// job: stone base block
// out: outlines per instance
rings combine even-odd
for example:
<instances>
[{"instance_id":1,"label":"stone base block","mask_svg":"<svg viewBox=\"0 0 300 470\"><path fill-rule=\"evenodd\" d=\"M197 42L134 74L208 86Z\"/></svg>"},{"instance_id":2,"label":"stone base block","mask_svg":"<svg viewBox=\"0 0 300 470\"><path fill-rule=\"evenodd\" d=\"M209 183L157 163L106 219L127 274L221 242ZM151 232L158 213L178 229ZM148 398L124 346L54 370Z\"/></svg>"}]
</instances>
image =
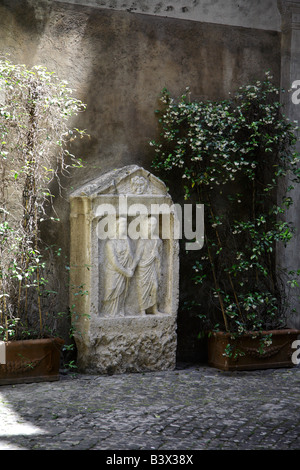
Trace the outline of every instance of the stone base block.
<instances>
[{"instance_id":1,"label":"stone base block","mask_svg":"<svg viewBox=\"0 0 300 470\"><path fill-rule=\"evenodd\" d=\"M170 315L147 315L142 317L104 318L98 318L90 330L89 337L89 344L83 343L77 337L78 353L78 369L92 374L113 374L131 372L156 371L161 370L174 369L176 364L176 348L177 344L176 327L176 319Z\"/></svg>"}]
</instances>

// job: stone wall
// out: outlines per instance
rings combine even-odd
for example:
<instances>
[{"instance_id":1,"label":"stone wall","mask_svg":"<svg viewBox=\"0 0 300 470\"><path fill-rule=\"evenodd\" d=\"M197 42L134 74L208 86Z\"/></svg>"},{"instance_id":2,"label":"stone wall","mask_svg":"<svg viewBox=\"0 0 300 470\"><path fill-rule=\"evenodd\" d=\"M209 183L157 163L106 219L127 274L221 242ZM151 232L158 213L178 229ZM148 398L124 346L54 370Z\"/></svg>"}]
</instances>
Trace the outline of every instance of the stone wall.
<instances>
[{"instance_id":1,"label":"stone wall","mask_svg":"<svg viewBox=\"0 0 300 470\"><path fill-rule=\"evenodd\" d=\"M0 5L0 53L11 53L11 61L29 66L40 64L55 72L76 90L76 96L87 103L87 110L74 124L87 130L90 138L77 145L74 151L85 160L85 168L75 173L72 180L66 180L64 198L56 197L56 206L61 222L55 228L50 228L44 234L50 242L54 241L61 246L68 257L69 251L69 213L68 196L70 192L105 171L127 165L136 164L150 170L153 156L149 141L158 137L158 125L154 111L159 105L159 95L164 86L175 96L179 96L189 86L194 99L214 99L225 98L241 85L263 77L265 70L271 70L278 84L280 80L281 52L280 16L275 1L193 1L150 2L81 0L65 1L1 0ZM186 360L198 358L194 343L191 337L195 330L193 321L186 322L184 316L179 313L178 328L179 358ZM66 310L68 294L63 265L56 267L60 288L56 306L60 310ZM185 298L189 296L190 284L185 276L185 259L182 257L181 280ZM171 194L176 203L176 194Z\"/></svg>"},{"instance_id":2,"label":"stone wall","mask_svg":"<svg viewBox=\"0 0 300 470\"><path fill-rule=\"evenodd\" d=\"M92 6L95 8L108 9L161 17L174 18L193 21L244 27L249 28L281 31L281 17L278 9L277 0L241 0L137 0L61 0L56 0L63 3L70 3L76 5Z\"/></svg>"}]
</instances>

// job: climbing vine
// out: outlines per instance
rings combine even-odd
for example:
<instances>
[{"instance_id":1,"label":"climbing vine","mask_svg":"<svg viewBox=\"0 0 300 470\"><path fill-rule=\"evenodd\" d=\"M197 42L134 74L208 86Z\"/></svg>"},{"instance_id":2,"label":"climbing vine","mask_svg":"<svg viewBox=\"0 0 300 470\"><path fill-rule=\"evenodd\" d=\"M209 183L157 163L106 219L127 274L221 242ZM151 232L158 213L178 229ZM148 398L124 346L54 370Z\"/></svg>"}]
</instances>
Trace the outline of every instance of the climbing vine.
<instances>
[{"instance_id":1,"label":"climbing vine","mask_svg":"<svg viewBox=\"0 0 300 470\"><path fill-rule=\"evenodd\" d=\"M299 272L289 272L278 266L275 254L279 245L285 247L294 235L294 228L286 216L287 211L293 203L292 190L300 182L299 155L295 150L297 125L284 118L280 101L280 90L274 85L271 74L266 72L265 79L240 88L235 95L221 101L193 101L189 87L179 100L174 99L166 88L161 93L162 108L157 112L161 129L160 138L149 142L154 151L153 166L169 186L175 180L182 188L185 201L205 204L205 243L203 249L195 254L193 265L193 278L196 303L200 308L204 324L235 333L240 333L284 326L289 307L286 286L297 286Z\"/></svg>"}]
</instances>

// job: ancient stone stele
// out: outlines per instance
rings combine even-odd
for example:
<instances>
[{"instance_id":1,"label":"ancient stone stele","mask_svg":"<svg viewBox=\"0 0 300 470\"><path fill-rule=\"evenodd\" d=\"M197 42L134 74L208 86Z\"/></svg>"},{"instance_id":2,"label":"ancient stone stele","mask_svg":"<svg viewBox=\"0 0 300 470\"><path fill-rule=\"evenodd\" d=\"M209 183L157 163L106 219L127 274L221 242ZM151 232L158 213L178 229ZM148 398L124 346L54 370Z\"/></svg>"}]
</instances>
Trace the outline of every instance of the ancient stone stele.
<instances>
[{"instance_id":1,"label":"ancient stone stele","mask_svg":"<svg viewBox=\"0 0 300 470\"><path fill-rule=\"evenodd\" d=\"M75 336L78 353L78 363L80 370L91 373L119 373L132 371L163 370L175 367L176 345L176 325L178 302L179 263L178 242L174 235L174 227L176 219L172 201L163 182L141 167L135 166L128 166L102 175L72 193L70 198L71 214L71 280L70 299L76 331ZM85 293L78 296L78 291Z\"/></svg>"}]
</instances>

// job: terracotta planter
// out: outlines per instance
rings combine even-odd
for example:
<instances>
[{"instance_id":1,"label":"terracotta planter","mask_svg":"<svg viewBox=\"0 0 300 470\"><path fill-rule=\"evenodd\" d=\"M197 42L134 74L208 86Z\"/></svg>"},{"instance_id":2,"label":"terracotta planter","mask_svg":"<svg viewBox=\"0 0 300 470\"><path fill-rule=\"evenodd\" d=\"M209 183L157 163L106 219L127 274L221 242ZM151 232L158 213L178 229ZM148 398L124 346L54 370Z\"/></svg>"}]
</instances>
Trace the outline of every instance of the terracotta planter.
<instances>
[{"instance_id":1,"label":"terracotta planter","mask_svg":"<svg viewBox=\"0 0 300 470\"><path fill-rule=\"evenodd\" d=\"M246 334L236 339L231 339L230 334L222 332L212 332L208 338L208 361L209 365L222 370L232 371L233 370L249 370L273 368L288 367L294 366L292 359L292 355L295 350L292 346L293 341L297 339L300 334L300 330L292 329L284 329L282 330L273 330L261 332L260 337L253 338L251 333ZM225 349L228 343L235 347L244 354L235 359L224 356ZM264 349L263 353L258 352L260 344L259 339L264 335L268 335L272 333L272 344Z\"/></svg>"},{"instance_id":2,"label":"terracotta planter","mask_svg":"<svg viewBox=\"0 0 300 470\"><path fill-rule=\"evenodd\" d=\"M9 384L24 383L59 380L60 353L64 341L59 338L51 338L47 339L40 339L17 341L10 341L5 344L6 350L6 359L5 364L0 364L0 385Z\"/></svg>"}]
</instances>

